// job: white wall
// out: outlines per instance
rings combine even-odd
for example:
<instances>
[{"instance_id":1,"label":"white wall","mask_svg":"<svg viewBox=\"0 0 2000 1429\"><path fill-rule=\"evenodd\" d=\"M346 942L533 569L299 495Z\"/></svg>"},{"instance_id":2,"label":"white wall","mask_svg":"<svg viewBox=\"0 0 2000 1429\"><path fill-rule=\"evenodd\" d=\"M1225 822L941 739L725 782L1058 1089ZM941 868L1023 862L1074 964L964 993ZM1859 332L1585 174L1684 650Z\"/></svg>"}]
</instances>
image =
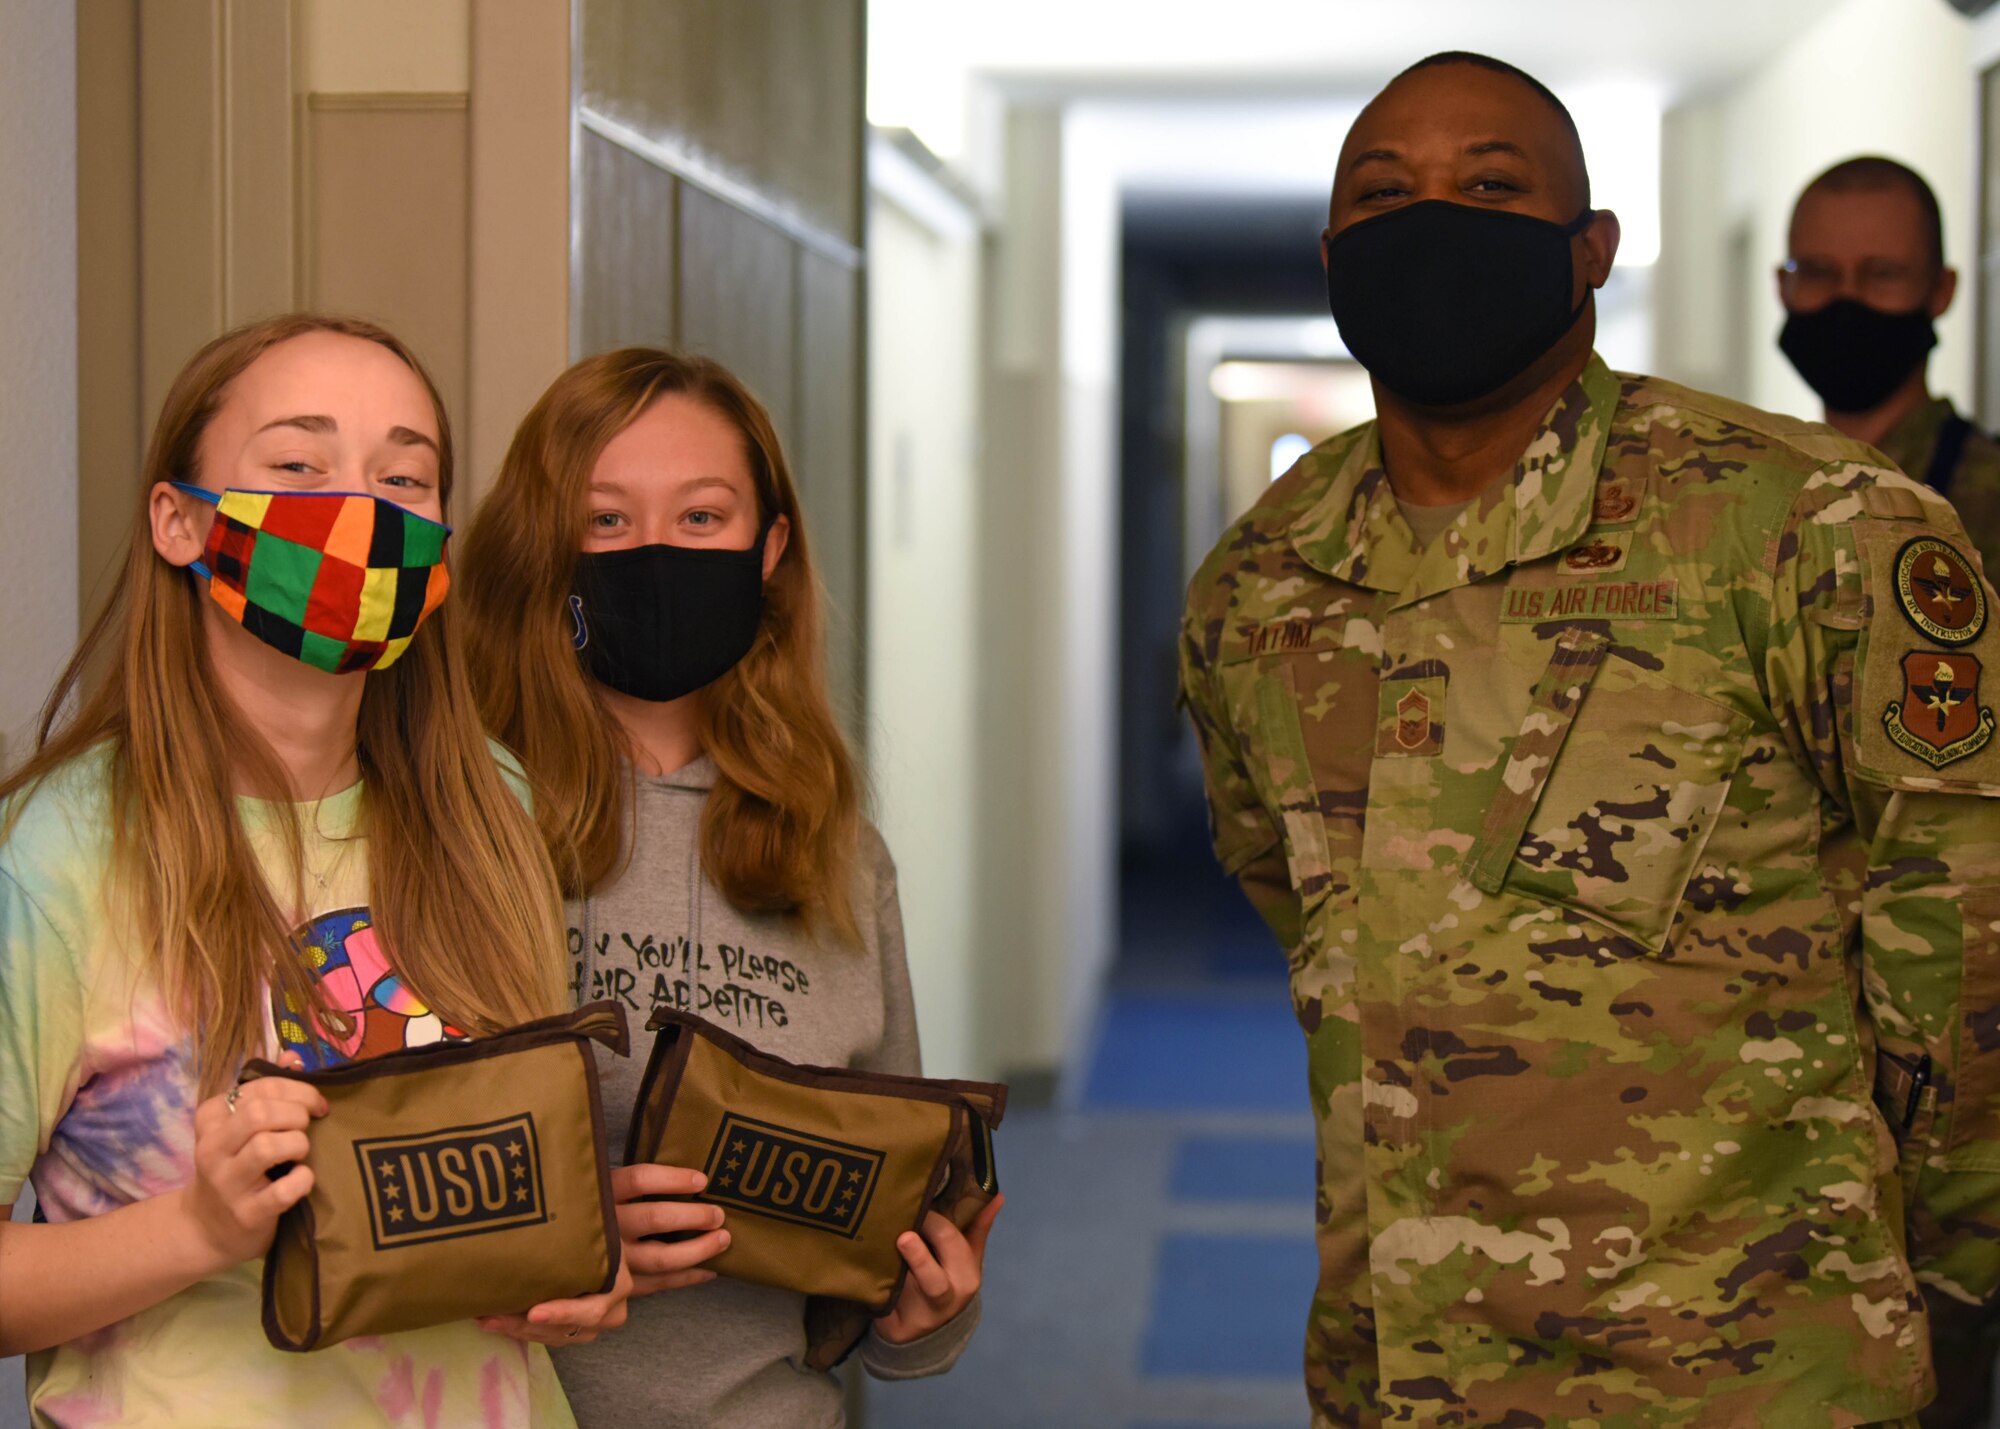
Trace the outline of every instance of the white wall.
<instances>
[{"instance_id":1,"label":"white wall","mask_svg":"<svg viewBox=\"0 0 2000 1429\"><path fill-rule=\"evenodd\" d=\"M979 503L979 616L980 985L982 1014L1000 1070L1054 1071L1080 1049L1114 941L1115 453L1116 194L1058 106L1016 105L1006 114L1003 173L1004 219L988 270L984 442ZM879 261L873 282L890 281Z\"/></svg>"},{"instance_id":2,"label":"white wall","mask_svg":"<svg viewBox=\"0 0 2000 1429\"><path fill-rule=\"evenodd\" d=\"M1993 9L1982 16L1972 24L1972 53L1975 67L1982 70L2000 61L2000 9Z\"/></svg>"},{"instance_id":3,"label":"white wall","mask_svg":"<svg viewBox=\"0 0 2000 1429\"><path fill-rule=\"evenodd\" d=\"M1663 210L1667 229L1660 290L1661 372L1700 385L1739 384L1731 393L1761 407L1818 417L1821 406L1775 346L1783 315L1772 274L1784 257L1790 209L1802 187L1832 162L1861 153L1878 153L1910 164L1934 185L1944 214L1947 259L1971 277L1976 229L1975 143L1977 103L1973 26L1944 4L1909 0L1841 0L1769 61L1722 95L1678 108L1668 118ZM1939 325L1940 344L1930 363L1931 386L1969 409L1973 396L1973 303L1969 283Z\"/></svg>"},{"instance_id":4,"label":"white wall","mask_svg":"<svg viewBox=\"0 0 2000 1429\"><path fill-rule=\"evenodd\" d=\"M1061 582L1052 611L1054 648L1061 651L1063 682L1054 711L1057 759L1048 766L1060 782L1061 844L1046 851L1063 897L1063 973L1059 1000L1047 1009L1058 1022L1065 1067L1081 1074L1078 1054L1090 1032L1116 941L1118 791L1117 776L1119 492L1118 421L1120 183L1117 145L1098 130L1089 107L1075 106L1064 115L1060 180L1062 439L1059 503L1055 507L1062 551Z\"/></svg>"},{"instance_id":5,"label":"white wall","mask_svg":"<svg viewBox=\"0 0 2000 1429\"><path fill-rule=\"evenodd\" d=\"M0 120L0 328L0 593L0 740L0 763L27 752L34 716L76 640L78 579L76 257L76 55L74 7L6 0L0 13ZM94 513L94 518L124 522L127 513Z\"/></svg>"},{"instance_id":6,"label":"white wall","mask_svg":"<svg viewBox=\"0 0 2000 1429\"><path fill-rule=\"evenodd\" d=\"M978 796L975 703L980 653L970 636L976 617L980 230L971 208L879 136L870 145L869 247L874 278L869 285L868 631L869 755L880 826L897 862L908 953L927 1074L981 1078L998 1071L978 1020L976 895Z\"/></svg>"}]
</instances>

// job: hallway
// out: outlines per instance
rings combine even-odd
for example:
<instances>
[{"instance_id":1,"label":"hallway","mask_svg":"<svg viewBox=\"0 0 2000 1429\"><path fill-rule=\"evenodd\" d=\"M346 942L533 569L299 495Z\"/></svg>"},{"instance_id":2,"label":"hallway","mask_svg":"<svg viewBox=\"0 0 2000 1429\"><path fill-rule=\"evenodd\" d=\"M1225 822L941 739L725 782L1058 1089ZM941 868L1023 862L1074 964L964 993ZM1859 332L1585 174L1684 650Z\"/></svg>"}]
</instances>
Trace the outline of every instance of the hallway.
<instances>
[{"instance_id":1,"label":"hallway","mask_svg":"<svg viewBox=\"0 0 2000 1429\"><path fill-rule=\"evenodd\" d=\"M1232 7L1034 0L988 9L899 0L81 0L80 22L36 18L32 44L0 45L0 189L22 222L0 228L0 260L37 280L0 299L0 425L15 458L0 542L14 617L0 661L0 768L27 749L39 700L99 596L146 431L169 377L195 344L234 321L302 304L369 314L410 335L439 373L460 443L462 521L490 483L515 421L563 363L630 342L662 343L729 362L765 397L795 464L831 599L831 674L895 861L927 1072L1012 1081L1016 1100L996 1143L1006 1207L987 1263L982 1330L949 1376L865 1386L865 1429L1294 1429L1308 1420L1300 1366L1314 1271L1314 1121L1283 955L1208 849L1191 731L1174 702L1178 623L1189 571L1292 456L1372 412L1368 383L1329 319L1317 245L1334 157L1363 100L1400 66L1445 46L1491 51L1543 75L1575 112L1599 203L1625 222L1617 270L1597 300L1605 359L1788 413L1818 409L1775 345L1788 210L1802 180L1835 157L1879 150L1931 174L1966 291L1938 328L1937 385L1990 427L2000 421L2000 304L1971 290L2000 272L2000 10L1977 0L1685 0L1678 5L1254 0ZM25 1429L21 1359L0 1359L0 1429ZM1896 102L1827 103L1865 89Z\"/></svg>"},{"instance_id":2,"label":"hallway","mask_svg":"<svg viewBox=\"0 0 2000 1429\"><path fill-rule=\"evenodd\" d=\"M1300 1349L1314 1275L1312 1121L1306 1109L1304 1045L1289 1007L1282 958L1259 921L1197 843L1160 865L1125 872L1121 947L1085 1074L1055 1108L1011 1113L1000 1134L1002 1186L1010 1196L988 1264L983 1329L953 1373L943 1379L867 1387L870 1429L928 1429L956 1425L1019 1429L1085 1425L1107 1429L1272 1429L1304 1423Z\"/></svg>"}]
</instances>

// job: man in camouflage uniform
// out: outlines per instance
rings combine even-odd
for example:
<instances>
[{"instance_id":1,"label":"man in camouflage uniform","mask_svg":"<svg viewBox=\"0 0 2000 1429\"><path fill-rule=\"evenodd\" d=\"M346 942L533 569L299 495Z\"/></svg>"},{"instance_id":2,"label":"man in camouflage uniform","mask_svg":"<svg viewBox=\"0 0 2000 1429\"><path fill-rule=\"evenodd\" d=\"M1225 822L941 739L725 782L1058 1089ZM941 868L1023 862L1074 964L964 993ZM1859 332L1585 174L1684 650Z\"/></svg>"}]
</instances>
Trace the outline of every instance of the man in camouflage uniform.
<instances>
[{"instance_id":1,"label":"man in camouflage uniform","mask_svg":"<svg viewBox=\"0 0 2000 1429\"><path fill-rule=\"evenodd\" d=\"M1911 168L1887 158L1862 156L1834 165L1811 182L1795 204L1789 230L1789 256L1778 275L1780 297L1790 314L1781 344L1825 404L1825 420L1844 434L1877 447L1910 476L1948 497L1991 573L2000 559L2000 445L1957 414L1948 398L1929 394L1926 357L1935 340L1933 325L1954 299L1958 274L1945 264L1940 209L1930 185Z\"/></svg>"},{"instance_id":2,"label":"man in camouflage uniform","mask_svg":"<svg viewBox=\"0 0 2000 1429\"><path fill-rule=\"evenodd\" d=\"M1286 948L1319 1131L1319 1281L1306 1332L1305 1377L1315 1425L1778 1426L1908 1423L1933 1390L1920 1282L1974 1303L2000 1284L2000 760L1986 671L2000 662L2000 630L1950 507L1839 434L1645 378L1616 375L1592 354L1589 294L1609 273L1617 221L1592 211L1573 125L1535 81L1480 57L1448 56L1407 71L1364 110L1344 144L1323 249L1343 335L1374 378L1379 418L1311 451L1226 534L1193 581L1183 635L1183 694L1203 746L1215 846ZM1485 209L1467 233L1560 226L1575 313L1554 343L1492 392L1429 406L1403 395L1466 348L1492 348L1450 205ZM1395 281L1408 251L1456 295L1433 309ZM1365 310L1384 291L1427 340L1412 346Z\"/></svg>"}]
</instances>

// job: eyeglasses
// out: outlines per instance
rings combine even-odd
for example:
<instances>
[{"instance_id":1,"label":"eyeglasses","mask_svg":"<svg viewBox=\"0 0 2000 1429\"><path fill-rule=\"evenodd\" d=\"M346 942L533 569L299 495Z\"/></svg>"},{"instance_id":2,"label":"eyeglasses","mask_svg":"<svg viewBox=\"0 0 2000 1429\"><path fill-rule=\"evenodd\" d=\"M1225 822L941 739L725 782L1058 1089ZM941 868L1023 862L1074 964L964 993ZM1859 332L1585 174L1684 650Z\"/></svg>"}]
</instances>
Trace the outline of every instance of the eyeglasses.
<instances>
[{"instance_id":1,"label":"eyeglasses","mask_svg":"<svg viewBox=\"0 0 2000 1429\"><path fill-rule=\"evenodd\" d=\"M1865 259L1849 271L1834 263L1810 259L1790 259L1780 267L1780 284L1787 298L1803 306L1815 307L1845 295L1855 296L1865 303L1889 311L1902 311L1918 306L1928 297L1932 278L1930 270L1888 259Z\"/></svg>"}]
</instances>

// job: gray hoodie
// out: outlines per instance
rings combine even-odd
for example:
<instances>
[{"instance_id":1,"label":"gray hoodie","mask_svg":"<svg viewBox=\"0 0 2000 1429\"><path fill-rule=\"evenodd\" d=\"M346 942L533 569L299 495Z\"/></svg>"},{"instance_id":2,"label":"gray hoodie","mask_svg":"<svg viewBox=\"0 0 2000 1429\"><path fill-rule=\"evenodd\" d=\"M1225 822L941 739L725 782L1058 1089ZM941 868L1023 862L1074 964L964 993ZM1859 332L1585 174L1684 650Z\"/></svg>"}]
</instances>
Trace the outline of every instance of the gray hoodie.
<instances>
[{"instance_id":1,"label":"gray hoodie","mask_svg":"<svg viewBox=\"0 0 2000 1429\"><path fill-rule=\"evenodd\" d=\"M855 905L863 946L823 946L784 918L741 914L708 881L699 864L699 820L716 773L706 757L670 775L637 777L630 860L613 883L568 908L573 1001L618 998L634 1025L633 1056L622 1059L597 1046L612 1154L620 1158L652 1039L641 1030L654 1008L689 1010L767 1051L795 1062L902 1073L921 1071L893 862L877 830L865 826L856 877ZM555 1351L556 1367L582 1429L681 1426L693 1429L818 1429L843 1423L841 1388L833 1376L804 1368L803 1296L720 1277L703 1285L634 1299L627 1324L589 1345ZM942 1373L957 1360L978 1321L977 1300L950 1323L920 1340L893 1346L870 1332L853 1357L880 1379L903 1379Z\"/></svg>"}]
</instances>

